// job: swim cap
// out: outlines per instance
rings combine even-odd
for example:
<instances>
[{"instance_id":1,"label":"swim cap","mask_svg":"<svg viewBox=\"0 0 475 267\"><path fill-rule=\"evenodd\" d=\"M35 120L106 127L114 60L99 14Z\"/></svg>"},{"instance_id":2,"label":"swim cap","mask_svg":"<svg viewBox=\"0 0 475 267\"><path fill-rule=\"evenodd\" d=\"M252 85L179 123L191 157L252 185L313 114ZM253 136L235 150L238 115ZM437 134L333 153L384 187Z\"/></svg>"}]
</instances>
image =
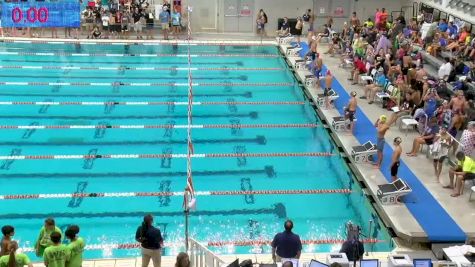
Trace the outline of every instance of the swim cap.
<instances>
[{"instance_id":1,"label":"swim cap","mask_svg":"<svg viewBox=\"0 0 475 267\"><path fill-rule=\"evenodd\" d=\"M353 91L349 94L353 97L354 97L358 94L354 91Z\"/></svg>"},{"instance_id":2,"label":"swim cap","mask_svg":"<svg viewBox=\"0 0 475 267\"><path fill-rule=\"evenodd\" d=\"M385 115L381 115L379 118L380 121L385 122L386 122L387 118L387 116Z\"/></svg>"},{"instance_id":3,"label":"swim cap","mask_svg":"<svg viewBox=\"0 0 475 267\"><path fill-rule=\"evenodd\" d=\"M394 143L400 144L402 141L403 140L399 137L395 137L397 138L394 138Z\"/></svg>"},{"instance_id":4,"label":"swim cap","mask_svg":"<svg viewBox=\"0 0 475 267\"><path fill-rule=\"evenodd\" d=\"M326 75L331 75L331 74L330 70L327 70Z\"/></svg>"}]
</instances>

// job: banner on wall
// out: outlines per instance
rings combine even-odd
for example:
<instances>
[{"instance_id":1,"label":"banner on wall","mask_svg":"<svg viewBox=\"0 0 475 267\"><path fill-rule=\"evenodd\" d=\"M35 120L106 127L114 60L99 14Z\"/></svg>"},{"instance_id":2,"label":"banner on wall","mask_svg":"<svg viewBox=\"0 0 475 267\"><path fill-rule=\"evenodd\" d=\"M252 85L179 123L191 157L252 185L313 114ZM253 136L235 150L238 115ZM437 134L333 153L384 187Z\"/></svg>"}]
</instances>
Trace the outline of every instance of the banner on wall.
<instances>
[{"instance_id":1,"label":"banner on wall","mask_svg":"<svg viewBox=\"0 0 475 267\"><path fill-rule=\"evenodd\" d=\"M247 16L245 17L251 16L251 10L248 4L243 4L241 7L240 12L240 16Z\"/></svg>"},{"instance_id":2,"label":"banner on wall","mask_svg":"<svg viewBox=\"0 0 475 267\"><path fill-rule=\"evenodd\" d=\"M342 7L336 7L334 11L334 15L337 16L343 16L344 14L344 8Z\"/></svg>"}]
</instances>

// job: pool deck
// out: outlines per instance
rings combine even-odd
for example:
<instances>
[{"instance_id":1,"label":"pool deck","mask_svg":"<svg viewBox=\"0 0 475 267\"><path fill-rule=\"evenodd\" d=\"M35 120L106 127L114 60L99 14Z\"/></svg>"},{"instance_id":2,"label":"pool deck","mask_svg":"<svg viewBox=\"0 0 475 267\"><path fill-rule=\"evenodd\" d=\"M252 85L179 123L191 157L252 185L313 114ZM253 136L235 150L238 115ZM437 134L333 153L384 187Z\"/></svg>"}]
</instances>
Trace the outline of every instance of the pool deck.
<instances>
[{"instance_id":1,"label":"pool deck","mask_svg":"<svg viewBox=\"0 0 475 267\"><path fill-rule=\"evenodd\" d=\"M418 157L407 157L404 153L411 150L412 140L417 136L416 131L402 132L396 127L392 127L386 134L386 142L392 147L392 143L388 141L398 136L403 137L403 153L401 158L424 186L469 238L475 238L475 225L473 221L475 214L475 201L469 202L470 188L469 183L466 183L463 195L457 198L450 197L451 190L443 189L441 184L436 183L432 162L421 153ZM374 168L369 164L357 164L352 162L352 166L356 167L355 171L359 179L366 185L368 192L376 201L375 207L387 226L391 227L399 237L410 242L427 242L429 237L405 204L391 205L382 205L376 199L377 185L388 183L381 171ZM363 95L363 87L359 85L352 85L347 80L350 70L339 67L339 57L330 57L322 53L327 50L327 45L323 44L319 48L320 55L323 56L323 61L327 68L331 70L334 78L338 80L348 94L352 91L356 91L359 95ZM392 113L381 108L380 104L368 105L367 101L358 99L358 106L371 121L376 121L381 114L388 116ZM335 140L344 150L347 154L351 154L352 146L360 144L354 135L347 133L339 133L332 130ZM318 113L329 125L333 117L340 116L339 110L333 109L327 110L318 108ZM311 88L306 88L315 102L317 95L323 93L323 89ZM448 183L448 166L444 166L441 176L443 185ZM295 72L303 82L310 71L299 71ZM300 57L288 57L289 62L293 63ZM285 45L281 45L281 49L285 50Z\"/></svg>"}]
</instances>

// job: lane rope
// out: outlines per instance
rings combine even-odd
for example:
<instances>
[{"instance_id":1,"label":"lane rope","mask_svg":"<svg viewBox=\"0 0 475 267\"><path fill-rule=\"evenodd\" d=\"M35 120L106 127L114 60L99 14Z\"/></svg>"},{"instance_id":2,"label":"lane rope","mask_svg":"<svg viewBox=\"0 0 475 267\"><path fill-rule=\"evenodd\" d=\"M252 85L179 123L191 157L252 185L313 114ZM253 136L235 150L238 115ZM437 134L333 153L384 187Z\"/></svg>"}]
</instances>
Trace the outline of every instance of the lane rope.
<instances>
[{"instance_id":1,"label":"lane rope","mask_svg":"<svg viewBox=\"0 0 475 267\"><path fill-rule=\"evenodd\" d=\"M36 199L51 199L74 198L103 198L136 197L146 197L169 196L183 196L185 192L98 192L94 193L58 193L36 194L20 194L0 195L0 200L13 200ZM242 191L195 191L195 195L204 196L229 196L252 195L277 195L318 194L349 194L353 192L349 189L306 189L300 190L264 190Z\"/></svg>"},{"instance_id":2,"label":"lane rope","mask_svg":"<svg viewBox=\"0 0 475 267\"><path fill-rule=\"evenodd\" d=\"M246 157L331 157L336 155L329 152L272 152L270 153L207 153L195 154L195 153L188 155L188 153L182 154L172 154L174 153L166 154L116 154L88 155L80 154L58 155L20 155L0 156L0 160L58 160L81 159L150 159L173 158L187 158L188 156L191 158L223 158Z\"/></svg>"},{"instance_id":3,"label":"lane rope","mask_svg":"<svg viewBox=\"0 0 475 267\"><path fill-rule=\"evenodd\" d=\"M179 87L187 87L190 85L187 83L178 83L174 82L162 83L141 83L119 82L33 82L29 81L23 82L8 81L0 82L0 86L121 86L144 87L154 87L158 86ZM193 86L219 86L242 87L254 86L256 87L279 86L292 86L294 83L286 82L281 82L279 83L193 83Z\"/></svg>"},{"instance_id":4,"label":"lane rope","mask_svg":"<svg viewBox=\"0 0 475 267\"><path fill-rule=\"evenodd\" d=\"M34 66L30 65L24 66L9 65L0 66L0 69L29 69L56 70L117 70L126 71L133 70L142 71L146 70L163 71L188 71L189 67L131 67L127 66L111 67L99 66L101 67L83 66ZM197 71L280 71L284 68L263 68L229 67L218 67L214 68L210 67L193 67L190 69Z\"/></svg>"},{"instance_id":5,"label":"lane rope","mask_svg":"<svg viewBox=\"0 0 475 267\"><path fill-rule=\"evenodd\" d=\"M43 44L51 44L55 45L57 44L61 45L68 44L93 45L118 45L122 46L129 45L141 45L150 46L177 45L179 46L188 45L185 41L167 40L123 40L119 42L116 40L101 40L93 41L86 39L80 40L74 39L60 39L53 41L50 39L34 39L28 38L8 37L4 37L0 42L11 43ZM254 42L244 41L209 41L191 40L190 45L195 46L199 45L216 46L248 46L252 47L257 46L266 46L275 47L276 43L275 41Z\"/></svg>"},{"instance_id":6,"label":"lane rope","mask_svg":"<svg viewBox=\"0 0 475 267\"><path fill-rule=\"evenodd\" d=\"M175 105L177 106L190 104L186 101L126 101L124 102L116 101L52 101L0 101L0 105L41 105L70 106L74 105L95 106L120 105L137 106L160 105ZM195 106L198 105L305 105L306 103L302 101L194 101L190 103Z\"/></svg>"},{"instance_id":7,"label":"lane rope","mask_svg":"<svg viewBox=\"0 0 475 267\"><path fill-rule=\"evenodd\" d=\"M59 56L82 57L187 57L223 57L230 58L228 57L251 58L277 58L281 56L272 54L214 54L207 53L195 54L166 54L162 53L152 54L129 54L107 53L81 53L59 52L20 52L0 51L0 55L17 56Z\"/></svg>"},{"instance_id":8,"label":"lane rope","mask_svg":"<svg viewBox=\"0 0 475 267\"><path fill-rule=\"evenodd\" d=\"M110 125L100 124L98 125L0 125L0 130L17 129L34 129L38 130L49 129L186 129L190 127L194 129L217 129L221 128L225 129L234 128L303 128L314 128L322 126L318 124L218 124L188 125L159 124L155 125Z\"/></svg>"},{"instance_id":9,"label":"lane rope","mask_svg":"<svg viewBox=\"0 0 475 267\"><path fill-rule=\"evenodd\" d=\"M199 241L204 245L210 247L239 246L267 246L271 244L272 240L236 240L232 241ZM126 249L136 249L141 247L141 244L137 243L125 243L121 244L94 244L85 246L85 250L104 250L119 249L117 250ZM317 239L301 240L303 245L312 245L335 244L342 244L346 241L345 239L331 238L325 238L321 239ZM363 244L379 243L383 243L388 241L369 238L371 239L364 239L360 240ZM166 242L163 247L179 247L183 245L183 242L175 242L177 243ZM36 250L32 247L22 247L21 250L23 252L33 252Z\"/></svg>"}]
</instances>

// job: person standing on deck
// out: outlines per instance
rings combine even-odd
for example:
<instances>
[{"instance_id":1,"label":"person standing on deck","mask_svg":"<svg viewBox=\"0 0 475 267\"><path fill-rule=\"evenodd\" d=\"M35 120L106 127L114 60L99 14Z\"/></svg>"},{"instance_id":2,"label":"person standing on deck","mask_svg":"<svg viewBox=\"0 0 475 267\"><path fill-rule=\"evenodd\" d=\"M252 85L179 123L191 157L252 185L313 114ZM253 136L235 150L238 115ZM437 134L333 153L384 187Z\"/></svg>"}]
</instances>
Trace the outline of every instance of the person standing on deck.
<instances>
[{"instance_id":1,"label":"person standing on deck","mask_svg":"<svg viewBox=\"0 0 475 267\"><path fill-rule=\"evenodd\" d=\"M393 142L394 146L394 150L393 152L391 165L390 169L392 180L393 181L397 180L398 178L397 173L398 175L398 169L400 165L400 157L402 153L402 148L400 144L402 143L402 139L400 137L396 137Z\"/></svg>"},{"instance_id":2,"label":"person standing on deck","mask_svg":"<svg viewBox=\"0 0 475 267\"><path fill-rule=\"evenodd\" d=\"M345 106L345 119L346 119L350 121L350 132L353 133L354 133L354 125L355 115L357 108L357 101L356 97L357 93L354 91L353 90L350 94L351 97L347 106L346 108Z\"/></svg>"},{"instance_id":3,"label":"person standing on deck","mask_svg":"<svg viewBox=\"0 0 475 267\"><path fill-rule=\"evenodd\" d=\"M390 127L391 126L385 122L387 122L387 118L385 115L381 115L379 119L376 121L375 126L377 129L377 161L372 165L374 165L379 169L381 166L383 158L383 154L385 143L385 135L387 131Z\"/></svg>"}]
</instances>

